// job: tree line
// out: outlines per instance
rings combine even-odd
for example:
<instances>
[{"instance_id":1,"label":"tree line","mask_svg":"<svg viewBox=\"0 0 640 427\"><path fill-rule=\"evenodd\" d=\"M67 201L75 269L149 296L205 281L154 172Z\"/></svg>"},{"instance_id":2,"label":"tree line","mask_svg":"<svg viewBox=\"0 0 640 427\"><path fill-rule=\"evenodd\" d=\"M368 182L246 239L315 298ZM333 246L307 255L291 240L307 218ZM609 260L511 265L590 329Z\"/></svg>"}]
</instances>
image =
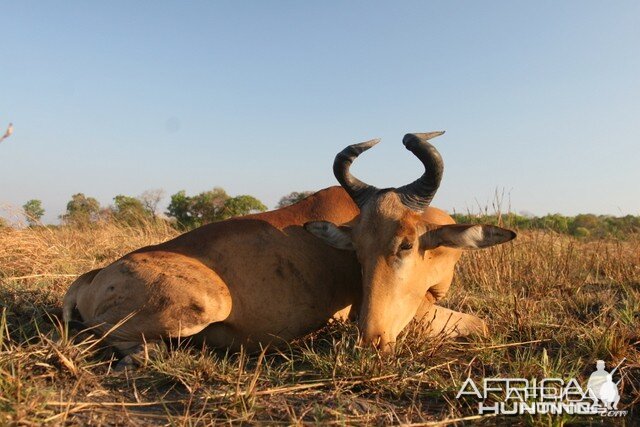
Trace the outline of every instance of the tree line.
<instances>
[{"instance_id":1,"label":"tree line","mask_svg":"<svg viewBox=\"0 0 640 427\"><path fill-rule=\"evenodd\" d=\"M502 215L487 215L455 214L451 216L459 223L480 223L505 226L519 230L542 230L571 235L580 238L623 238L640 234L640 216L629 215L618 217L607 215L581 214L574 216L566 216L559 214L550 214L542 216L526 216L511 213Z\"/></svg>"},{"instance_id":2,"label":"tree line","mask_svg":"<svg viewBox=\"0 0 640 427\"><path fill-rule=\"evenodd\" d=\"M149 221L168 221L175 227L181 230L189 230L205 224L267 210L266 206L258 199L250 195L230 196L221 186L193 195L189 195L183 190L170 196L170 202L164 213L159 212L159 205L165 194L163 190L149 190L137 197L117 195L110 206L103 208L97 200L82 193L74 194L66 206L66 212L59 217L63 224L73 226L85 226L104 221L113 221L133 226L137 226ZM542 216L527 216L511 213L500 215L480 215L453 213L453 218L459 223L482 223L507 226L519 230L543 230L566 234L581 238L624 238L634 234L640 234L640 216L629 215L620 217L605 215L583 214L572 216L557 214L550 214ZM32 199L23 204L23 209L27 223L31 226L38 226L45 211L40 200ZM276 207L281 208L295 203L311 195L312 191L291 192L281 198ZM0 217L0 227L7 224Z\"/></svg>"},{"instance_id":3,"label":"tree line","mask_svg":"<svg viewBox=\"0 0 640 427\"><path fill-rule=\"evenodd\" d=\"M205 224L254 213L267 211L267 207L258 199L250 195L231 196L221 187L214 188L191 196L182 190L170 196L170 202L165 212L160 213L159 206L165 195L163 190L149 190L137 197L122 195L115 196L111 205L103 208L98 200L83 193L75 193L67 204L65 212L58 217L64 225L82 227L91 225L103 221L111 221L136 226L152 221L168 221L181 230L189 230ZM24 215L28 225L34 227L41 225L41 220L45 213L42 202L36 199L30 199L22 206ZM291 193L282 197L276 207L281 208L297 202L313 193L309 191ZM0 217L0 227L8 225Z\"/></svg>"}]
</instances>

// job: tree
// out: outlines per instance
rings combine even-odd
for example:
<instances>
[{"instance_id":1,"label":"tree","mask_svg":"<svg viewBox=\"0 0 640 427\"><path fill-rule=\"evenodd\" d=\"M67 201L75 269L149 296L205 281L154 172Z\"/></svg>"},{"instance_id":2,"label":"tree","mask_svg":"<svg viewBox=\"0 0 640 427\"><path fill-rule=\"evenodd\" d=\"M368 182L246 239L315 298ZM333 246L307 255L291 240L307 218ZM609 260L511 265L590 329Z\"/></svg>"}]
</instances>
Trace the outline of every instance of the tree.
<instances>
[{"instance_id":1,"label":"tree","mask_svg":"<svg viewBox=\"0 0 640 427\"><path fill-rule=\"evenodd\" d=\"M577 237L588 237L592 234L591 233L588 228L582 227L578 227L573 230L572 234Z\"/></svg>"},{"instance_id":2,"label":"tree","mask_svg":"<svg viewBox=\"0 0 640 427\"><path fill-rule=\"evenodd\" d=\"M168 207L167 214L169 216L175 218L180 228L187 229L195 228L204 224L220 220L222 211L226 200L230 198L223 188L215 187L214 189L200 193L194 197L187 196L184 190L178 192L171 196L171 201Z\"/></svg>"},{"instance_id":3,"label":"tree","mask_svg":"<svg viewBox=\"0 0 640 427\"><path fill-rule=\"evenodd\" d=\"M100 204L95 198L87 197L82 193L73 194L71 201L68 202L66 208L66 213L61 217L64 222L71 225L79 225L81 226L90 224L98 219L100 211Z\"/></svg>"},{"instance_id":4,"label":"tree","mask_svg":"<svg viewBox=\"0 0 640 427\"><path fill-rule=\"evenodd\" d=\"M179 227L183 229L191 229L209 223L241 215L245 215L252 212L265 211L267 207L257 199L251 196L243 195L231 198L224 189L217 187L214 189L200 193L194 196L187 196L184 190L172 195L170 203L167 210L167 215L175 219Z\"/></svg>"},{"instance_id":5,"label":"tree","mask_svg":"<svg viewBox=\"0 0 640 427\"><path fill-rule=\"evenodd\" d=\"M217 221L222 219L222 212L226 202L230 197L225 190L219 187L212 188L212 190L200 193L192 198L192 204L191 208L193 217L197 218L197 226Z\"/></svg>"},{"instance_id":6,"label":"tree","mask_svg":"<svg viewBox=\"0 0 640 427\"><path fill-rule=\"evenodd\" d=\"M33 227L39 224L41 219L45 212L41 201L36 199L31 199L24 204L23 208L26 219L29 225Z\"/></svg>"},{"instance_id":7,"label":"tree","mask_svg":"<svg viewBox=\"0 0 640 427\"><path fill-rule=\"evenodd\" d=\"M580 237L590 236L601 237L606 234L602 223L595 214L579 214L574 217L568 227L571 234Z\"/></svg>"},{"instance_id":8,"label":"tree","mask_svg":"<svg viewBox=\"0 0 640 427\"><path fill-rule=\"evenodd\" d=\"M158 212L158 206L160 202L165 196L165 191L161 189L154 189L152 190L147 190L141 194L138 198L141 202L147 211L151 212L153 218L156 219Z\"/></svg>"},{"instance_id":9,"label":"tree","mask_svg":"<svg viewBox=\"0 0 640 427\"><path fill-rule=\"evenodd\" d=\"M132 197L123 195L119 195L114 198L114 207L111 209L113 217L116 221L122 222L131 225L139 225L152 218L153 216L152 212L147 209L139 199Z\"/></svg>"},{"instance_id":10,"label":"tree","mask_svg":"<svg viewBox=\"0 0 640 427\"><path fill-rule=\"evenodd\" d=\"M267 210L267 208L262 202L250 195L241 195L226 200L221 213L218 219L225 219L238 216L241 216L256 212L263 212Z\"/></svg>"},{"instance_id":11,"label":"tree","mask_svg":"<svg viewBox=\"0 0 640 427\"><path fill-rule=\"evenodd\" d=\"M296 203L313 194L314 192L310 191L306 191L298 192L294 191L287 195L283 196L277 204L277 208L285 207Z\"/></svg>"},{"instance_id":12,"label":"tree","mask_svg":"<svg viewBox=\"0 0 640 427\"><path fill-rule=\"evenodd\" d=\"M175 218L178 227L185 229L194 228L196 219L192 217L191 210L191 197L186 196L186 192L182 190L170 196L171 200L166 213L170 217Z\"/></svg>"},{"instance_id":13,"label":"tree","mask_svg":"<svg viewBox=\"0 0 640 427\"><path fill-rule=\"evenodd\" d=\"M560 214L549 214L539 218L536 218L537 222L538 228L554 230L555 232L567 234L569 230L568 219Z\"/></svg>"}]
</instances>

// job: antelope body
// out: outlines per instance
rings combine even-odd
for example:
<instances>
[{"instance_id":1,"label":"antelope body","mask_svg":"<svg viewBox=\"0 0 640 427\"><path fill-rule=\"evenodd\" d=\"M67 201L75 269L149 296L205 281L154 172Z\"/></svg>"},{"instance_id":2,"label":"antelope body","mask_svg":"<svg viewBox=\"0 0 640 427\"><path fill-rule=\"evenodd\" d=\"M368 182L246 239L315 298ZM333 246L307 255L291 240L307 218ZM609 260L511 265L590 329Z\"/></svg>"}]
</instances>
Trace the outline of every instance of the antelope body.
<instances>
[{"instance_id":1,"label":"antelope body","mask_svg":"<svg viewBox=\"0 0 640 427\"><path fill-rule=\"evenodd\" d=\"M374 145L373 141L348 147L335 158L334 172L342 186L324 189L294 205L277 210L205 225L162 244L145 247L128 254L106 267L83 274L72 284L64 298L63 313L65 321L73 319L75 310L84 324L107 336L107 341L125 354L137 351L141 344L176 337L189 337L214 347L255 350L264 345L285 343L315 330L334 318L358 317L363 342L389 350L402 329L415 317L432 333L464 334L485 331L484 322L474 316L456 312L434 305L448 291L462 248L477 248L505 242L516 236L513 232L495 227L455 225L450 215L428 205L439 184L442 168L440 156L428 140L437 134L407 134L404 144L425 164L425 174L413 183L397 189L380 190L359 181L349 173L349 166L358 154Z\"/></svg>"}]
</instances>

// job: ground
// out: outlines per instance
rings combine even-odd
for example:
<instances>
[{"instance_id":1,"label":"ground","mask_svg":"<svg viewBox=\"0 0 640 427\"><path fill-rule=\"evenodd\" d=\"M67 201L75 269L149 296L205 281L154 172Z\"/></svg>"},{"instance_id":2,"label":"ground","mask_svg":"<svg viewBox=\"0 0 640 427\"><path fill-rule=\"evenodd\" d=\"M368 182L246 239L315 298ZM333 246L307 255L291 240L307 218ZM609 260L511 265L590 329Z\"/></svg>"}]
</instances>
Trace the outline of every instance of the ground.
<instances>
[{"instance_id":1,"label":"ground","mask_svg":"<svg viewBox=\"0 0 640 427\"><path fill-rule=\"evenodd\" d=\"M114 372L113 354L93 337L65 331L58 321L63 293L78 274L105 265L133 249L173 237L177 232L162 224L132 228L107 224L85 229L65 228L0 229L0 424L30 425L51 424L203 425L226 422L246 423L397 424L423 423L437 425L455 423L534 425L561 425L581 422L639 425L640 363L640 238L615 241L585 241L549 232L521 233L514 242L491 249L466 253L458 266L454 283L443 305L485 318L491 330L490 336L465 339L427 339L411 327L401 336L396 353L387 357L357 346L355 325L335 323L281 351L262 354L228 354L169 343L170 349L151 356L144 366L134 371ZM625 418L615 420L565 415L560 416L478 417L476 400L455 398L467 376L480 383L483 377L575 377L584 385L598 358L606 361L608 369L622 361L621 408L630 412Z\"/></svg>"}]
</instances>

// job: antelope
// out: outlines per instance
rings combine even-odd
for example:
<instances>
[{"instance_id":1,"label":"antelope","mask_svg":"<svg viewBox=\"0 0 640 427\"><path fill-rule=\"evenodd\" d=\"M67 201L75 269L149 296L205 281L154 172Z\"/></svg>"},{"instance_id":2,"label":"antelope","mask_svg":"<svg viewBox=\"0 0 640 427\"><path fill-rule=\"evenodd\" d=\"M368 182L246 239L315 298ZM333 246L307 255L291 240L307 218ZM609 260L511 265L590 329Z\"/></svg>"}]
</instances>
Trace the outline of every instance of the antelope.
<instances>
[{"instance_id":1,"label":"antelope","mask_svg":"<svg viewBox=\"0 0 640 427\"><path fill-rule=\"evenodd\" d=\"M355 178L348 170L355 158L378 142L374 140L349 146L336 156L333 171L341 186L326 188L293 205L280 209L205 225L163 243L137 249L107 266L82 274L69 288L62 303L64 321L78 320L100 334L126 357L133 357L147 345L178 337L191 337L194 342L217 348L256 350L268 345L278 346L317 330L332 319L357 319L362 343L375 346L382 351L391 351L398 335L413 318L421 323L428 334L462 335L486 332L485 322L475 316L454 311L435 305L449 289L461 250L483 248L509 241L515 237L515 232L489 225L456 225L448 214L429 205L439 186L443 169L442 157L428 141L444 132L406 134L402 142L424 165L425 173L414 182L399 188L378 189Z\"/></svg>"}]
</instances>

